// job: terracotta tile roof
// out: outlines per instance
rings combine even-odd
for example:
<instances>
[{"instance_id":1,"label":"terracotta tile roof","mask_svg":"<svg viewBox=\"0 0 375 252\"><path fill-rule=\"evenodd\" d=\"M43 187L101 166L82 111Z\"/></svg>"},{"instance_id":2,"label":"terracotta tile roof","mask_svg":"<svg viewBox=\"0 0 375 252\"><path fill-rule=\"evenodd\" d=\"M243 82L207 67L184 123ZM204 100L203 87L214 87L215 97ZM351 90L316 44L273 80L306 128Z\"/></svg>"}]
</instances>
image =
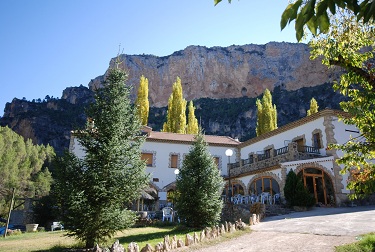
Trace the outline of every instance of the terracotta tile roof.
<instances>
[{"instance_id":1,"label":"terracotta tile roof","mask_svg":"<svg viewBox=\"0 0 375 252\"><path fill-rule=\"evenodd\" d=\"M179 134L175 133L163 132L151 131L148 136L146 140L146 141L153 142L181 143L190 144L194 141L194 135L190 134ZM225 146L236 146L242 143L237 140L230 137L225 136L205 135L204 137L206 142L210 145Z\"/></svg>"}]
</instances>

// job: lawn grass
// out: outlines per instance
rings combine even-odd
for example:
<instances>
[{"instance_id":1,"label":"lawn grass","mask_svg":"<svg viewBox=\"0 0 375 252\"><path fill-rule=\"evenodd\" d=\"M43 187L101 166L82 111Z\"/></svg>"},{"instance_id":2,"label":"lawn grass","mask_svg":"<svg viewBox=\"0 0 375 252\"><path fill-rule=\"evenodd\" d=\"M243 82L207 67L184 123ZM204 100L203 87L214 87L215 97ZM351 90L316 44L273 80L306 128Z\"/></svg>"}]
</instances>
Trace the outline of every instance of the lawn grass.
<instances>
[{"instance_id":1,"label":"lawn grass","mask_svg":"<svg viewBox=\"0 0 375 252\"><path fill-rule=\"evenodd\" d=\"M336 248L336 252L371 252L375 251L375 233L370 233L359 237L359 241L354 243L345 245L337 246Z\"/></svg>"},{"instance_id":2,"label":"lawn grass","mask_svg":"<svg viewBox=\"0 0 375 252\"><path fill-rule=\"evenodd\" d=\"M66 237L67 231L56 231L54 232L23 233L19 235L8 236L5 238L0 236L0 252L11 251L17 252L36 251L49 251L58 252L68 248L80 248L84 247L83 244L71 237ZM105 246L109 246L117 240L127 249L128 244L131 242L136 242L142 249L148 242L153 248L158 242L162 242L165 236L169 234L170 238L175 235L185 241L186 234L194 235L194 231L198 233L202 230L191 229L180 226L167 226L163 227L145 227L128 229L117 233ZM214 240L210 240L198 246L206 246L221 242L246 233L247 232L238 231L230 234L226 234L223 236Z\"/></svg>"}]
</instances>

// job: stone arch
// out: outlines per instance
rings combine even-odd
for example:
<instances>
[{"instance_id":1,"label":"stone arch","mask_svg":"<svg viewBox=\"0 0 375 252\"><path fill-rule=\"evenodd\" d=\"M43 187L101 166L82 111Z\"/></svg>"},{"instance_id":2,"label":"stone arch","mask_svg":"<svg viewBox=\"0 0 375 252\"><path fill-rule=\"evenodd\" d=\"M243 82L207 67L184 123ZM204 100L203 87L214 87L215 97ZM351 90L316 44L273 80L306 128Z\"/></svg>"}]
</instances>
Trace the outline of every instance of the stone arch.
<instances>
[{"instance_id":1,"label":"stone arch","mask_svg":"<svg viewBox=\"0 0 375 252\"><path fill-rule=\"evenodd\" d=\"M243 190L244 190L244 194L247 195L247 189L246 185L241 181L243 180L237 179L231 179L231 183L234 184L234 183L236 184L240 184L238 185L242 186ZM225 184L225 186L224 190L226 190L226 186L227 187L229 183L228 179Z\"/></svg>"},{"instance_id":2,"label":"stone arch","mask_svg":"<svg viewBox=\"0 0 375 252\"><path fill-rule=\"evenodd\" d=\"M282 186L283 184L281 179L275 174L271 172L262 172L264 173L256 174L253 178L252 177L248 183L246 193L247 196L249 194L248 190L251 186L251 185L254 181L263 177L270 177L276 181L278 183L280 190L281 195L283 195L282 191L281 193L283 187Z\"/></svg>"},{"instance_id":3,"label":"stone arch","mask_svg":"<svg viewBox=\"0 0 375 252\"><path fill-rule=\"evenodd\" d=\"M310 168L320 169L321 170L325 172L333 183L334 179L331 174L331 170L330 172L326 167L314 162L311 163L306 163L298 165L294 171L296 174L300 173L303 169Z\"/></svg>"},{"instance_id":4,"label":"stone arch","mask_svg":"<svg viewBox=\"0 0 375 252\"><path fill-rule=\"evenodd\" d=\"M326 167L321 165L317 163L305 163L305 164L298 165L294 171L297 175L305 169L310 168L311 168L323 171L325 176L327 176L330 181L332 185L332 187L334 200L337 204L337 193L336 182L334 176L332 176L332 174Z\"/></svg>"}]
</instances>

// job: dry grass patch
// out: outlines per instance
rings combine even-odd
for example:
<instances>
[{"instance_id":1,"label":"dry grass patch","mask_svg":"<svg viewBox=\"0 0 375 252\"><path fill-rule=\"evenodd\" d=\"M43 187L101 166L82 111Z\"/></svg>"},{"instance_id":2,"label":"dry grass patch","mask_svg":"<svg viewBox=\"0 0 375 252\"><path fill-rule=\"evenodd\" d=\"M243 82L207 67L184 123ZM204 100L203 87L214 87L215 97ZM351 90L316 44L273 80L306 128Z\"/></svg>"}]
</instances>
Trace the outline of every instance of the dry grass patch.
<instances>
[{"instance_id":1,"label":"dry grass patch","mask_svg":"<svg viewBox=\"0 0 375 252\"><path fill-rule=\"evenodd\" d=\"M66 232L60 231L54 232L47 232L27 233L19 234L21 235L7 236L6 238L0 237L0 251L24 252L29 251L44 251L52 249L54 247L70 247L79 246L79 243L73 238L65 236Z\"/></svg>"}]
</instances>

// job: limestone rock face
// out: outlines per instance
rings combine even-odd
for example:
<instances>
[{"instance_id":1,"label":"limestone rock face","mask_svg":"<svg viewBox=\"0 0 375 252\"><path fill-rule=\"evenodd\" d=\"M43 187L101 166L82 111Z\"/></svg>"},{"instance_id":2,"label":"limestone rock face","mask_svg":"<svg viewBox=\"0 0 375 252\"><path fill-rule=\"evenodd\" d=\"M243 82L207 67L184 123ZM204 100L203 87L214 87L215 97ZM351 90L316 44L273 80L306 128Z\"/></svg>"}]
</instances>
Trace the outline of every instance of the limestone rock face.
<instances>
[{"instance_id":1,"label":"limestone rock face","mask_svg":"<svg viewBox=\"0 0 375 252\"><path fill-rule=\"evenodd\" d=\"M70 103L72 104L76 104L83 100L82 99L86 100L91 94L92 97L92 91L89 90L81 85L80 87L69 87L67 88L63 91L61 99L65 100Z\"/></svg>"},{"instance_id":2,"label":"limestone rock face","mask_svg":"<svg viewBox=\"0 0 375 252\"><path fill-rule=\"evenodd\" d=\"M310 61L309 56L309 47L305 44L271 42L264 45L256 45L252 44L240 46L218 47L207 48L200 46L190 46L183 50L164 57L159 57L151 55L121 55L122 67L128 71L129 75L128 84L134 86L132 97L135 98L141 74L149 79L149 90L150 106L158 107L166 106L172 90L172 86L178 75L181 79L185 99L192 100L205 97L214 98L236 98L245 96L250 97L256 97L264 92L265 88L271 90L279 86L287 90L295 90L305 87L309 87L331 82L336 75L321 64L320 60ZM90 89L96 89L105 78L105 75L92 80L89 84ZM110 66L114 66L116 58L110 61Z\"/></svg>"}]
</instances>

